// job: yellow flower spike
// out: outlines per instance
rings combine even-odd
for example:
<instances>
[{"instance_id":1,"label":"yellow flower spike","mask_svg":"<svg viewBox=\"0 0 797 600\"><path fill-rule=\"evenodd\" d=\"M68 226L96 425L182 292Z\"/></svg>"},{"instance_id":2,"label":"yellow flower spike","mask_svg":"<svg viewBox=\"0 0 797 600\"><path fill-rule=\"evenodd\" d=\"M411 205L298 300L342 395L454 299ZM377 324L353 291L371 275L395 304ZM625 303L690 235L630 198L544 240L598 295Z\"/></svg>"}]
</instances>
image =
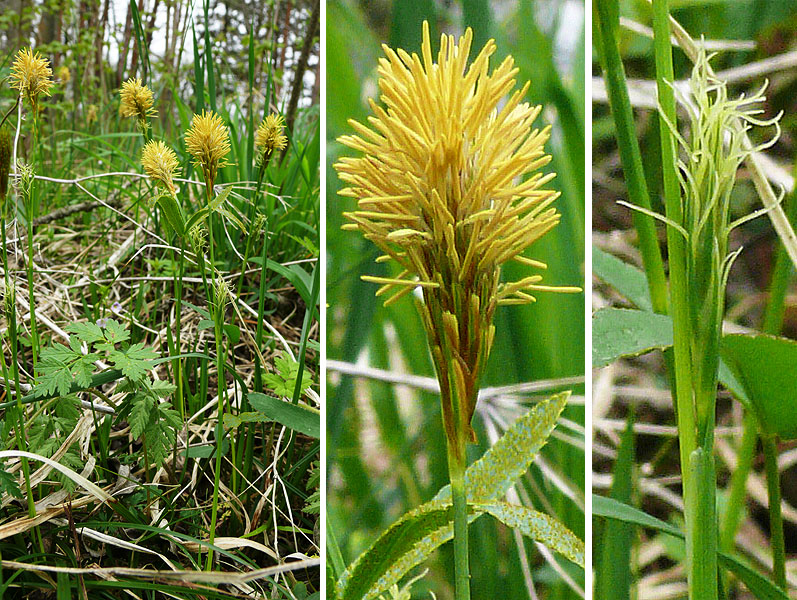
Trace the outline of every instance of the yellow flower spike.
<instances>
[{"instance_id":1,"label":"yellow flower spike","mask_svg":"<svg viewBox=\"0 0 797 600\"><path fill-rule=\"evenodd\" d=\"M194 158L194 164L203 171L209 195L212 190L217 175L218 169L226 165L225 156L230 152L230 145L228 131L220 116L213 112L203 111L201 115L194 115L191 126L184 136L187 150Z\"/></svg>"},{"instance_id":2,"label":"yellow flower spike","mask_svg":"<svg viewBox=\"0 0 797 600\"><path fill-rule=\"evenodd\" d=\"M494 311L499 304L527 304L535 301L531 291L581 291L576 288L552 288L540 285L541 276L526 277L514 282L500 283L501 265L513 259L527 266L545 268L545 264L522 256L526 249L560 222L560 215L550 205L560 194L544 187L554 176L535 172L552 160L544 151L551 127L531 128L541 109L522 101L530 84L512 92L518 71L510 55L490 72L490 59L497 49L491 39L468 65L473 34L469 28L459 40L443 34L438 54L433 58L428 23L424 23L421 56L383 46L385 55L378 67L381 106L372 100L368 125L349 121L356 133L339 138L341 143L363 155L341 158L334 166L347 186L340 195L357 199L359 209L345 214L348 229L357 229L384 252L379 261L394 260L400 267L397 277L363 277L368 281L381 284L379 295L387 293L386 306L419 286L423 294L422 313L442 390L444 419L449 440L463 434L475 439L470 423L475 406L479 376L492 343Z\"/></svg>"},{"instance_id":3,"label":"yellow flower spike","mask_svg":"<svg viewBox=\"0 0 797 600\"><path fill-rule=\"evenodd\" d=\"M35 109L37 105L37 99L39 95L50 96L50 89L53 85L52 78L52 71L49 65L49 60L40 56L38 52L34 54L31 48L19 50L12 67L11 78L11 85L19 91L20 95L28 100Z\"/></svg>"},{"instance_id":4,"label":"yellow flower spike","mask_svg":"<svg viewBox=\"0 0 797 600\"><path fill-rule=\"evenodd\" d=\"M179 164L175 152L169 147L161 141L150 141L143 147L141 162L144 169L148 176L149 176L165 187L172 195L176 195L176 189L173 182L174 173Z\"/></svg>"},{"instance_id":5,"label":"yellow flower spike","mask_svg":"<svg viewBox=\"0 0 797 600\"><path fill-rule=\"evenodd\" d=\"M282 133L284 128L284 120L281 115L271 114L266 117L257 130L255 137L255 143L260 160L267 161L275 150L283 150L287 144L287 137Z\"/></svg>"},{"instance_id":6,"label":"yellow flower spike","mask_svg":"<svg viewBox=\"0 0 797 600\"><path fill-rule=\"evenodd\" d=\"M119 113L123 118L136 117L140 123L146 124L148 117L156 116L157 112L154 108L154 96L152 90L142 83L141 78L131 79L123 83L120 93L121 99Z\"/></svg>"}]
</instances>

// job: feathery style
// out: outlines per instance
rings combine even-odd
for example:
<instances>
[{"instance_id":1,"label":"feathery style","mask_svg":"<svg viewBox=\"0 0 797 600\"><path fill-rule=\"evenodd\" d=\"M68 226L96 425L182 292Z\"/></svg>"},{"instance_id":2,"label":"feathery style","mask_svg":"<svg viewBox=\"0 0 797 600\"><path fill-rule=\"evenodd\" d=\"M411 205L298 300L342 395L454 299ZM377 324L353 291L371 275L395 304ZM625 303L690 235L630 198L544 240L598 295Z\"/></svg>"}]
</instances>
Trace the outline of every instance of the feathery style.
<instances>
[{"instance_id":1,"label":"feathery style","mask_svg":"<svg viewBox=\"0 0 797 600\"><path fill-rule=\"evenodd\" d=\"M154 96L152 90L142 83L141 78L131 79L123 83L120 93L121 98L120 109L120 116L127 118L134 117L138 119L139 123L146 124L148 118L157 114L154 108Z\"/></svg>"},{"instance_id":2,"label":"feathery style","mask_svg":"<svg viewBox=\"0 0 797 600\"><path fill-rule=\"evenodd\" d=\"M164 186L172 195L176 195L176 189L173 182L174 173L179 164L175 152L162 141L150 141L143 147L141 162L144 169L148 176L154 179L160 184Z\"/></svg>"},{"instance_id":3,"label":"feathery style","mask_svg":"<svg viewBox=\"0 0 797 600\"><path fill-rule=\"evenodd\" d=\"M428 23L424 23L421 56L383 46L386 57L379 60L379 87L384 109L371 99L370 127L350 120L357 134L340 137L340 142L364 155L343 158L334 166L347 186L340 195L358 199L358 210L344 214L351 222L343 228L358 230L385 253L376 262L395 261L401 270L396 277L362 277L381 285L376 295L388 294L387 305L421 286L424 300L421 309L440 383L444 418L449 439L463 433L475 440L470 423L475 406L479 379L494 338L493 316L497 305L533 303L535 290L580 291L576 288L553 288L539 284L542 278L534 274L512 282L500 283L501 265L511 260L542 269L545 265L521 254L558 223L560 216L551 205L560 193L543 187L555 176L536 172L550 161L543 148L551 128L531 129L542 108L521 102L530 84L512 93L503 105L498 105L514 89L517 70L510 56L489 73L489 60L497 48L491 39L468 66L473 32L469 28L456 44L453 36L442 35L436 62L433 58Z\"/></svg>"},{"instance_id":4,"label":"feathery style","mask_svg":"<svg viewBox=\"0 0 797 600\"><path fill-rule=\"evenodd\" d=\"M260 159L266 161L270 158L272 153L276 150L283 150L287 144L287 137L282 133L284 128L284 120L281 115L271 114L266 117L257 130L255 137L255 143Z\"/></svg>"},{"instance_id":5,"label":"feathery style","mask_svg":"<svg viewBox=\"0 0 797 600\"><path fill-rule=\"evenodd\" d=\"M226 165L225 156L230 152L230 145L227 128L219 115L213 112L203 111L201 115L194 115L191 126L185 135L185 141L188 152L193 156L195 165L203 171L208 190L212 192L218 169Z\"/></svg>"},{"instance_id":6,"label":"feathery style","mask_svg":"<svg viewBox=\"0 0 797 600\"><path fill-rule=\"evenodd\" d=\"M35 109L37 105L38 95L50 96L50 89L53 85L52 76L49 60L40 56L38 52L34 54L31 48L19 50L12 67L11 78L11 85L19 91L20 95L28 100Z\"/></svg>"}]
</instances>

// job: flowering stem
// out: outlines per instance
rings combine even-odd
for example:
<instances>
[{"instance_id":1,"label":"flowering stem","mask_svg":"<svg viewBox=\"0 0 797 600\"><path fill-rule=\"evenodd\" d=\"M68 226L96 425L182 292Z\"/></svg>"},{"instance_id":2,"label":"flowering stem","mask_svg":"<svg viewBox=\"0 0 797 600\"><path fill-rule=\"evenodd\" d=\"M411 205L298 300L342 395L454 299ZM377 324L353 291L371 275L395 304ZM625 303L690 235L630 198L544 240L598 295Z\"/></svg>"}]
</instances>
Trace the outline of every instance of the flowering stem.
<instances>
[{"instance_id":1,"label":"flowering stem","mask_svg":"<svg viewBox=\"0 0 797 600\"><path fill-rule=\"evenodd\" d=\"M215 456L214 481L209 539L210 544L214 544L218 511L218 501L220 481L224 404L223 399L224 379L224 360L222 352L223 344L223 328L221 322L221 311L217 305L216 299L209 298L209 305L214 323L214 333L216 349L218 405L217 422L215 432L216 443ZM212 215L209 214L207 218L211 276L215 281L214 245ZM206 174L206 191L208 206L211 202L213 182ZM213 562L213 550L209 547L206 570L211 571Z\"/></svg>"},{"instance_id":2,"label":"flowering stem","mask_svg":"<svg viewBox=\"0 0 797 600\"><path fill-rule=\"evenodd\" d=\"M716 515L716 480L713 451L719 339L723 308L722 295L724 290L714 278L711 286L706 286L700 270L707 266L699 231L690 231L690 251L682 235L672 227L667 227L667 238L670 263L670 310L673 321L676 395L675 404L678 426L686 526L686 566L690 600L710 600L718 597L717 560L718 529ZM666 215L672 222L686 225L675 159L676 143L671 128L676 126L675 98L672 83L674 79L668 5L667 0L653 0L654 41L658 95L660 107L660 128Z\"/></svg>"},{"instance_id":3,"label":"flowering stem","mask_svg":"<svg viewBox=\"0 0 797 600\"><path fill-rule=\"evenodd\" d=\"M460 436L453 443L456 447L452 448L452 443L449 439L448 461L452 495L454 524L455 597L456 600L470 600L470 585L468 543L467 499L464 478L466 463L465 440L464 436Z\"/></svg>"}]
</instances>

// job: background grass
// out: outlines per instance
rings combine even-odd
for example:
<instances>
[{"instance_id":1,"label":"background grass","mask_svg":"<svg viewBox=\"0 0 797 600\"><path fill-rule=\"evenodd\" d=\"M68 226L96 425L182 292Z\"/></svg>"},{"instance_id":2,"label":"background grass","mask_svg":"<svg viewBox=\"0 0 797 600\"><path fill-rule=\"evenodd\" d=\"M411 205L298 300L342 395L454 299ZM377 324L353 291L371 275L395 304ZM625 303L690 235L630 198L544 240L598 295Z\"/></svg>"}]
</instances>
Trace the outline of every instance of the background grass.
<instances>
[{"instance_id":1,"label":"background grass","mask_svg":"<svg viewBox=\"0 0 797 600\"><path fill-rule=\"evenodd\" d=\"M518 81L532 81L528 100L546 106L538 122L552 123L555 132L546 150L554 157L549 168L558 174L553 185L563 193L556 205L563 214L562 223L531 250L529 256L548 262L547 283L569 285L583 282L584 213L583 38L583 2L462 2L445 7L430 1L361 3L335 0L327 4L327 76L329 81L327 148L327 245L328 357L333 360L388 370L394 374L434 375L422 327L413 304L405 299L385 309L374 296L375 286L359 280L360 274L380 274L374 247L354 233L340 231L343 211L351 209L350 201L336 196L341 184L331 166L343 150L334 139L350 130L345 120L367 118L366 98L376 96L376 68L381 42L418 52L423 19L430 20L434 41L442 31L461 33L466 25L474 26L475 49L494 36L498 46L496 62L511 52L520 70ZM328 443L328 523L341 548L343 561L350 564L395 518L433 496L448 480L438 396L371 378L342 376L333 362L329 373L327 421ZM584 375L584 296L539 295L536 305L499 309L496 320L497 338L483 383L487 386ZM471 534L472 592L474 597L528 598L533 597L558 598L578 598L531 542L517 541L510 531L484 519L474 524ZM552 440L519 488L523 502L554 514L580 536L584 534L583 401L574 400ZM471 461L488 447L495 436L532 398L525 394L507 394L482 404L474 421L481 445L471 448ZM414 587L413 597L427 597L430 589L440 598L452 597L451 577L453 558L447 545L427 565L430 573ZM583 587L583 575L561 561L559 565ZM579 385L572 386L576 394L584 393Z\"/></svg>"}]
</instances>

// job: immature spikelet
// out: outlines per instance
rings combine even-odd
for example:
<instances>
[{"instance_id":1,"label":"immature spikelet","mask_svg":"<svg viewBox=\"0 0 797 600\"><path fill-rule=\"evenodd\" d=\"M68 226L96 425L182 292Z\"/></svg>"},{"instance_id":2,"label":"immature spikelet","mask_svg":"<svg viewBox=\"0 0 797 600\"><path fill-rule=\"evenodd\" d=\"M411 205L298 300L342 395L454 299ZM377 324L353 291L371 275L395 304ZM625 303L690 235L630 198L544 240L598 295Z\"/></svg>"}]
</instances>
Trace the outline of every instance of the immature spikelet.
<instances>
[{"instance_id":1,"label":"immature spikelet","mask_svg":"<svg viewBox=\"0 0 797 600\"><path fill-rule=\"evenodd\" d=\"M71 79L71 74L69 68L65 65L61 65L57 70L57 76L60 81L64 84L68 83Z\"/></svg>"},{"instance_id":2,"label":"immature spikelet","mask_svg":"<svg viewBox=\"0 0 797 600\"><path fill-rule=\"evenodd\" d=\"M173 182L174 173L179 164L175 152L163 142L159 141L150 141L143 147L141 162L146 173L169 191L172 195L176 194L176 189Z\"/></svg>"},{"instance_id":3,"label":"immature spikelet","mask_svg":"<svg viewBox=\"0 0 797 600\"><path fill-rule=\"evenodd\" d=\"M86 120L89 125L93 124L97 119L97 115L98 109L96 104L92 104L88 106L86 113Z\"/></svg>"},{"instance_id":4,"label":"immature spikelet","mask_svg":"<svg viewBox=\"0 0 797 600\"><path fill-rule=\"evenodd\" d=\"M9 131L7 127L0 127L0 212L3 212L5 208L5 201L7 194L11 161L12 159L12 139Z\"/></svg>"},{"instance_id":5,"label":"immature spikelet","mask_svg":"<svg viewBox=\"0 0 797 600\"><path fill-rule=\"evenodd\" d=\"M19 50L12 67L11 78L11 85L18 90L21 96L29 101L34 110L37 106L38 95L50 96L50 89L52 85L52 71L49 65L49 60L40 56L38 52L34 54L31 48Z\"/></svg>"},{"instance_id":6,"label":"immature spikelet","mask_svg":"<svg viewBox=\"0 0 797 600\"><path fill-rule=\"evenodd\" d=\"M194 115L191 126L185 136L186 149L193 156L195 165L203 171L208 188L212 189L218 169L226 165L225 156L230 152L230 145L227 128L224 124L220 116L213 112L207 112L203 111L201 115Z\"/></svg>"},{"instance_id":7,"label":"immature spikelet","mask_svg":"<svg viewBox=\"0 0 797 600\"><path fill-rule=\"evenodd\" d=\"M551 289L540 285L538 274L510 283L500 283L500 266L511 259L538 268L546 265L521 256L525 249L555 226L561 218L551 204L560 194L542 187L555 176L535 172L550 161L543 148L551 129L532 130L532 124L541 109L522 102L529 83L501 103L514 86L517 70L509 56L490 74L488 60L497 48L491 39L468 67L472 33L469 28L456 44L454 37L443 35L436 63L433 57L428 24L423 24L422 57L383 46L386 57L379 61L379 86L384 109L372 100L371 128L350 120L357 134L340 138L341 143L364 154L358 158L344 157L334 166L348 186L341 194L358 200L358 210L344 215L353 222L345 227L359 230L385 253L378 261L394 260L402 271L394 278L364 277L382 285L376 294L392 293L386 304L404 296L420 285L424 293L423 315L442 390L444 418L449 438L457 427L473 435L469 423L475 406L478 379L492 344L494 311L498 304L517 304L535 301L530 292ZM460 415L455 424L452 411ZM459 409L451 403L464 403Z\"/></svg>"},{"instance_id":8,"label":"immature spikelet","mask_svg":"<svg viewBox=\"0 0 797 600\"><path fill-rule=\"evenodd\" d=\"M268 161L275 150L281 150L285 148L287 144L287 137L282 133L284 128L284 120L281 115L271 114L266 117L257 130L255 137L255 144L258 151L258 159L264 164Z\"/></svg>"},{"instance_id":9,"label":"immature spikelet","mask_svg":"<svg viewBox=\"0 0 797 600\"><path fill-rule=\"evenodd\" d=\"M154 96L152 91L147 86L143 84L140 78L132 79L132 78L122 84L120 95L121 99L119 113L123 118L135 117L140 125L146 125L148 118L157 114L154 108Z\"/></svg>"}]
</instances>

